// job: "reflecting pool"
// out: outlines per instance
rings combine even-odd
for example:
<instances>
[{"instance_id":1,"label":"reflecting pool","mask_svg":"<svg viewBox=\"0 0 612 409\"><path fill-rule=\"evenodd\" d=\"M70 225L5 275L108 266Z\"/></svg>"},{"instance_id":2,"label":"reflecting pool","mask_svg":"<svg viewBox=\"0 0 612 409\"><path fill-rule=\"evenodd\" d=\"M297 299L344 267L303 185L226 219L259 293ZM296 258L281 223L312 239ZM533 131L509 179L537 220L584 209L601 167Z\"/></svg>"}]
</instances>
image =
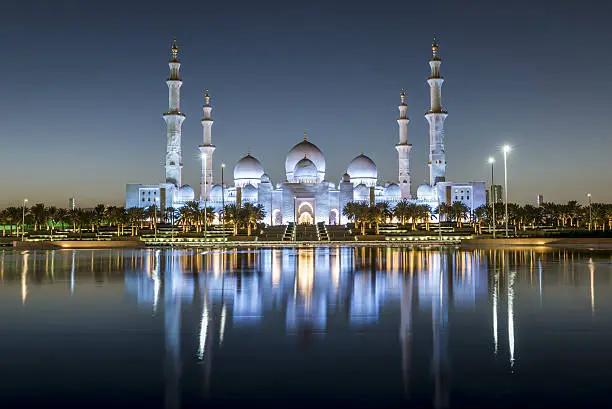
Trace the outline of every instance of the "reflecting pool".
<instances>
[{"instance_id":1,"label":"reflecting pool","mask_svg":"<svg viewBox=\"0 0 612 409\"><path fill-rule=\"evenodd\" d=\"M534 407L607 407L612 366L612 252L552 249L463 249L355 247L307 247L303 248L164 249L122 250L0 251L0 393L3 407L125 407L168 408L191 407Z\"/></svg>"}]
</instances>

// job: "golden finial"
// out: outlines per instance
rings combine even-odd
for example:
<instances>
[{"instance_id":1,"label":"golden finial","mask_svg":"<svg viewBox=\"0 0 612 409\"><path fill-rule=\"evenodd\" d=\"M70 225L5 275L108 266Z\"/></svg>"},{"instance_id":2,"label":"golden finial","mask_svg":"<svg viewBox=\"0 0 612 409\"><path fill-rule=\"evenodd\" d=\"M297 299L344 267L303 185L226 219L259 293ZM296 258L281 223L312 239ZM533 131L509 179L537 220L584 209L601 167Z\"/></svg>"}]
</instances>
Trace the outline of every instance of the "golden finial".
<instances>
[{"instance_id":1,"label":"golden finial","mask_svg":"<svg viewBox=\"0 0 612 409\"><path fill-rule=\"evenodd\" d=\"M403 104L405 103L405 89L403 88L402 87L400 95L402 105Z\"/></svg>"},{"instance_id":2,"label":"golden finial","mask_svg":"<svg viewBox=\"0 0 612 409\"><path fill-rule=\"evenodd\" d=\"M209 105L210 101L209 90L207 89L205 89L205 101L206 105Z\"/></svg>"},{"instance_id":3,"label":"golden finial","mask_svg":"<svg viewBox=\"0 0 612 409\"><path fill-rule=\"evenodd\" d=\"M248 149L247 154L247 156L251 156L251 152L250 149Z\"/></svg>"},{"instance_id":4,"label":"golden finial","mask_svg":"<svg viewBox=\"0 0 612 409\"><path fill-rule=\"evenodd\" d=\"M178 51L177 42L176 44L176 39L173 40L173 45L171 51L172 53L172 57L174 61L177 57Z\"/></svg>"},{"instance_id":5,"label":"golden finial","mask_svg":"<svg viewBox=\"0 0 612 409\"><path fill-rule=\"evenodd\" d=\"M304 130L304 134L303 139L305 141L307 141L307 134L306 130Z\"/></svg>"}]
</instances>

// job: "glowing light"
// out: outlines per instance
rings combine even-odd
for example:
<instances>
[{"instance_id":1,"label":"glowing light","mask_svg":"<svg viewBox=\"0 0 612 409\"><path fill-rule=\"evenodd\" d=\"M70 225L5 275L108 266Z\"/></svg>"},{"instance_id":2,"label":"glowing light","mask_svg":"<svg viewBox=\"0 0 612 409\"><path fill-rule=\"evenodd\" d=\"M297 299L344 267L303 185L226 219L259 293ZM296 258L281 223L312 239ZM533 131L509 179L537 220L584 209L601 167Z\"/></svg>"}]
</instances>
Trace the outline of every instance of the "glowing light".
<instances>
[{"instance_id":1,"label":"glowing light","mask_svg":"<svg viewBox=\"0 0 612 409\"><path fill-rule=\"evenodd\" d=\"M488 159L488 163L491 164L495 163L495 159L493 157L489 157Z\"/></svg>"},{"instance_id":2,"label":"glowing light","mask_svg":"<svg viewBox=\"0 0 612 409\"><path fill-rule=\"evenodd\" d=\"M498 350L498 315L497 311L498 303L498 297L497 290L498 292L499 275L495 273L494 277L493 292L493 329L494 349L494 353L497 354Z\"/></svg>"},{"instance_id":3,"label":"glowing light","mask_svg":"<svg viewBox=\"0 0 612 409\"><path fill-rule=\"evenodd\" d=\"M206 345L206 341L208 329L208 322L209 318L208 313L208 309L206 297L205 297L202 316L201 322L201 326L199 338L198 359L203 360L205 353Z\"/></svg>"},{"instance_id":4,"label":"glowing light","mask_svg":"<svg viewBox=\"0 0 612 409\"><path fill-rule=\"evenodd\" d=\"M28 261L29 253L24 251L23 256L23 263L21 279L21 291L22 305L25 305L27 298L27 297L28 292L27 287Z\"/></svg>"},{"instance_id":5,"label":"glowing light","mask_svg":"<svg viewBox=\"0 0 612 409\"><path fill-rule=\"evenodd\" d=\"M595 303L594 282L594 276L595 266L593 262L592 258L590 258L588 263L590 275L590 290L591 306L592 314L594 314L595 310Z\"/></svg>"},{"instance_id":6,"label":"glowing light","mask_svg":"<svg viewBox=\"0 0 612 409\"><path fill-rule=\"evenodd\" d=\"M502 151L505 153L507 153L511 151L512 149L510 145L505 145L502 147Z\"/></svg>"},{"instance_id":7,"label":"glowing light","mask_svg":"<svg viewBox=\"0 0 612 409\"><path fill-rule=\"evenodd\" d=\"M224 337L224 334L226 322L226 308L225 303L222 308L220 322L219 347L220 346L222 346Z\"/></svg>"}]
</instances>

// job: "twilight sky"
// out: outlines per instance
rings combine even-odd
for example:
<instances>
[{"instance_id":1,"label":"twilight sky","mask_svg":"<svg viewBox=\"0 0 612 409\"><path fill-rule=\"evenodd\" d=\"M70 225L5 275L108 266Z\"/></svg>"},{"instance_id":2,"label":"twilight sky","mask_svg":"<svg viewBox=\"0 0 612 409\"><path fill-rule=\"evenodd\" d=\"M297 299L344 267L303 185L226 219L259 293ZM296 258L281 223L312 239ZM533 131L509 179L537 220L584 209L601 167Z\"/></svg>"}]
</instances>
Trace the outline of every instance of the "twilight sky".
<instances>
[{"instance_id":1,"label":"twilight sky","mask_svg":"<svg viewBox=\"0 0 612 409\"><path fill-rule=\"evenodd\" d=\"M429 96L427 82L432 34L438 35L442 60L443 104L450 114L446 123L447 180L489 180L488 155L497 155L496 182L503 182L503 160L498 148L506 142L515 147L508 160L509 200L533 204L539 192L549 201L586 200L585 193L592 192L594 201L612 202L610 112L612 95L610 5L603 1L382 1L371 2L311 1L306 2L270 1L23 1L4 4L0 20L0 34L6 46L0 67L0 192L0 208L23 200L66 206L71 195L81 207L99 203L124 204L125 183L159 183L164 177L165 124L161 116L168 106L167 86L169 50L174 36L179 43L183 82L181 107L187 118L183 126L183 181L198 190L200 168L197 146L202 141L202 91L209 87L213 106L213 135L215 168L227 163L226 182L230 181L234 163L249 150L261 161L275 184L283 180L285 153L308 132L309 140L318 145L328 160L326 178L337 183L351 159L363 151L377 163L380 181L397 179L397 108L400 88L406 88L409 119L409 142L413 144L411 163L413 188L427 179L428 128L424 116Z\"/></svg>"}]
</instances>

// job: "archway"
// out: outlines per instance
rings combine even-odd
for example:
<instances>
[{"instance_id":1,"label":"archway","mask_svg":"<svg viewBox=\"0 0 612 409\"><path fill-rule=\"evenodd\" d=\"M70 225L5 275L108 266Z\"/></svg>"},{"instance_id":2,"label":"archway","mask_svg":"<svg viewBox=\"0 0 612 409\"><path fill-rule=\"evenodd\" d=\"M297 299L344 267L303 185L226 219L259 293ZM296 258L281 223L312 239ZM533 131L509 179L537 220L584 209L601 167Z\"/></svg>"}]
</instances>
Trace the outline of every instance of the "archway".
<instances>
[{"instance_id":1,"label":"archway","mask_svg":"<svg viewBox=\"0 0 612 409\"><path fill-rule=\"evenodd\" d=\"M306 201L304 201L299 204L297 211L298 224L314 224L314 209L312 204Z\"/></svg>"},{"instance_id":2,"label":"archway","mask_svg":"<svg viewBox=\"0 0 612 409\"><path fill-rule=\"evenodd\" d=\"M281 225L282 223L282 215L280 209L274 209L272 213L273 219L273 224L276 225Z\"/></svg>"},{"instance_id":3,"label":"archway","mask_svg":"<svg viewBox=\"0 0 612 409\"><path fill-rule=\"evenodd\" d=\"M330 210L329 223L331 225L335 225L339 223L339 219L338 217L339 213L337 209L332 209Z\"/></svg>"},{"instance_id":4,"label":"archway","mask_svg":"<svg viewBox=\"0 0 612 409\"><path fill-rule=\"evenodd\" d=\"M299 217L299 224L313 224L314 220L314 219L311 214L307 211L305 211L301 213Z\"/></svg>"}]
</instances>

